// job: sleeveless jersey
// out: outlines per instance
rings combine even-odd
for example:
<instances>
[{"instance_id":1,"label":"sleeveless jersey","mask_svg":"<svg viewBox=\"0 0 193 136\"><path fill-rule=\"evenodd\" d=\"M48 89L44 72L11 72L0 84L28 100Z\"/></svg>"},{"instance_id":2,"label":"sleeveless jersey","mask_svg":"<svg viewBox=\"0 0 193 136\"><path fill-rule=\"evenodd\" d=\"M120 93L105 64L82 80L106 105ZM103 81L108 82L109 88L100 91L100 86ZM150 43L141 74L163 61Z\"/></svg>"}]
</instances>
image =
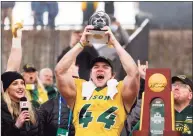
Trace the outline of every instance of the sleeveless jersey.
<instances>
[{"instance_id":1,"label":"sleeveless jersey","mask_svg":"<svg viewBox=\"0 0 193 136\"><path fill-rule=\"evenodd\" d=\"M74 106L73 115L73 123L75 127L75 135L78 136L120 136L120 134L123 128L125 119L126 119L126 112L123 103L121 94L121 90L123 85L123 83L121 80L117 86L118 93L114 94L113 100L108 96L106 96L107 92L107 87L103 88L102 90L98 91L95 90L89 100L85 100L87 99L82 97L82 83L86 81L79 79L75 79L75 82L77 90L76 101Z\"/></svg>"}]
</instances>

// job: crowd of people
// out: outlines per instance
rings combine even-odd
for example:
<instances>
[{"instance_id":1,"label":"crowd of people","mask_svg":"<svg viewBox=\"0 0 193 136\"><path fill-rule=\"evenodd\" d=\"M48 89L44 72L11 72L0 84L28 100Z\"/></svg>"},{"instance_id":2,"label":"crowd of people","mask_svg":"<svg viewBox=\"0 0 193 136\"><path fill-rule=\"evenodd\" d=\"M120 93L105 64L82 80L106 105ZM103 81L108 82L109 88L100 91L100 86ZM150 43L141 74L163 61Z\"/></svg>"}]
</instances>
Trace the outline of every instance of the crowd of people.
<instances>
[{"instance_id":1,"label":"crowd of people","mask_svg":"<svg viewBox=\"0 0 193 136\"><path fill-rule=\"evenodd\" d=\"M31 4L31 8L33 19L33 29L35 30L48 29L50 30L55 28L55 20L59 12L59 6L58 2L54 1L49 2L43 1L32 1ZM84 1L86 2L81 2L81 7L83 18L82 22L83 26L87 25L90 17L96 10L98 7L99 2L91 2L93 1L88 2ZM7 2L3 1L2 4L2 17L1 24L4 25L5 19L7 17L9 21L9 25L13 24L12 23L12 12L15 5L15 2ZM114 2L104 2L104 9L107 14L114 16ZM43 19L44 17L44 13L47 12L48 14L48 24L45 26Z\"/></svg>"},{"instance_id":2,"label":"crowd of people","mask_svg":"<svg viewBox=\"0 0 193 136\"><path fill-rule=\"evenodd\" d=\"M86 136L91 135L96 136L119 136L125 126L128 135L132 135L132 131L138 129L140 118L141 102L145 84L146 70L148 67L148 62L143 66L140 61L136 64L132 57L123 47L124 44L128 44L128 40L122 40L122 35L116 37L115 30L120 29L120 25L114 17L113 24L117 25L117 29L112 29L109 25L102 28L109 37L109 44L114 47L126 74L125 78L121 81L115 80L115 68L113 62L108 58L99 55L95 48L91 47L87 44L87 36L92 34L87 31L95 28L91 25L85 26L84 30L72 32L69 47L63 51L59 58L54 72L49 68L44 68L38 71L33 64L27 64L23 66L23 71L19 71L23 55L22 50L22 29L15 25L13 26L17 33L17 36L12 38L12 46L7 65L6 71L1 74L2 87L1 112L1 134L4 136L59 136L63 135L68 136ZM193 83L190 79L183 75L177 75L172 78L172 91L174 94L175 121L176 130L181 132L183 136L191 136L193 133L192 105L190 103L192 99ZM22 97L26 97L27 103L24 111L21 102ZM56 82L54 82L54 76L55 74Z\"/></svg>"}]
</instances>

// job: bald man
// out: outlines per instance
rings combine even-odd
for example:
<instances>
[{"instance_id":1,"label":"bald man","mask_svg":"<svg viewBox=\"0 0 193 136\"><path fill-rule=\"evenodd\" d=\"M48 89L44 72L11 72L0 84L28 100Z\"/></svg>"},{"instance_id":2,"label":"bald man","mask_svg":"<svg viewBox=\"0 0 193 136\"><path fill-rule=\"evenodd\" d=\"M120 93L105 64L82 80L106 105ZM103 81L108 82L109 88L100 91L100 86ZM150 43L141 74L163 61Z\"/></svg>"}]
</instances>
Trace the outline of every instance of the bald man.
<instances>
[{"instance_id":1,"label":"bald man","mask_svg":"<svg viewBox=\"0 0 193 136\"><path fill-rule=\"evenodd\" d=\"M55 85L54 84L53 77L53 73L51 69L49 68L44 68L40 70L39 77L47 92L49 99L53 98L55 97L57 93L57 89Z\"/></svg>"}]
</instances>

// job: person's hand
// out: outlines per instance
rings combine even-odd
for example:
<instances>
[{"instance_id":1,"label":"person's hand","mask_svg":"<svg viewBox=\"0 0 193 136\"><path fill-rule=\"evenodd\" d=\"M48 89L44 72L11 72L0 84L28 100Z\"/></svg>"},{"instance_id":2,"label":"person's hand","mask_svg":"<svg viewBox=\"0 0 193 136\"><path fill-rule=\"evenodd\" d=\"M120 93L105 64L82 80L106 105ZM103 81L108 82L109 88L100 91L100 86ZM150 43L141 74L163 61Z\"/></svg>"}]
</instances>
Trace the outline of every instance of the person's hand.
<instances>
[{"instance_id":1,"label":"person's hand","mask_svg":"<svg viewBox=\"0 0 193 136\"><path fill-rule=\"evenodd\" d=\"M25 121L30 121L30 118L29 111L25 111L27 110L23 111L22 111L16 121L15 125L17 128L21 128L23 125Z\"/></svg>"},{"instance_id":2,"label":"person's hand","mask_svg":"<svg viewBox=\"0 0 193 136\"><path fill-rule=\"evenodd\" d=\"M105 35L108 35L109 37L109 41L108 45L112 45L114 47L117 42L118 44L118 41L116 39L109 26L105 26L102 28L102 30L106 30Z\"/></svg>"},{"instance_id":3,"label":"person's hand","mask_svg":"<svg viewBox=\"0 0 193 136\"><path fill-rule=\"evenodd\" d=\"M90 25L87 25L84 30L81 37L80 42L83 46L87 45L87 39L88 35L92 35L93 34L87 31L90 30L94 29L94 26Z\"/></svg>"},{"instance_id":4,"label":"person's hand","mask_svg":"<svg viewBox=\"0 0 193 136\"><path fill-rule=\"evenodd\" d=\"M21 21L22 22L17 22L17 23L13 25L12 30L12 34L14 38L21 38L22 34L23 22Z\"/></svg>"},{"instance_id":5,"label":"person's hand","mask_svg":"<svg viewBox=\"0 0 193 136\"><path fill-rule=\"evenodd\" d=\"M148 67L148 61L146 61L146 65L141 65L140 60L138 60L137 63L138 63L138 67L139 73L141 78L145 79L146 73L146 71Z\"/></svg>"}]
</instances>

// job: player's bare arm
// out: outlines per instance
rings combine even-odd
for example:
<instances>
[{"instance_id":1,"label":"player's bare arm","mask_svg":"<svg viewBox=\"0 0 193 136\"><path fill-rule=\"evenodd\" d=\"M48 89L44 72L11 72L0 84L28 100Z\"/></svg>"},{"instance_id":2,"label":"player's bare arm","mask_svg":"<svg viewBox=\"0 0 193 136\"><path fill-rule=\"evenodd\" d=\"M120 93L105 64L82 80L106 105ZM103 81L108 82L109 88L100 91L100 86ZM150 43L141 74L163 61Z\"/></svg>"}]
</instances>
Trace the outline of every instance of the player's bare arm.
<instances>
[{"instance_id":1,"label":"player's bare arm","mask_svg":"<svg viewBox=\"0 0 193 136\"><path fill-rule=\"evenodd\" d=\"M74 76L71 74L73 74L70 68L76 60L76 58L81 51L83 50L84 46L84 44L86 37L89 33L87 33L87 30L91 27L90 26L86 27L82 35L80 42L75 45L70 51L66 53L63 57L58 63L55 68L56 81L58 89L63 97L66 99L68 105L72 110L73 108L76 97L76 88L74 80L72 76Z\"/></svg>"},{"instance_id":2,"label":"player's bare arm","mask_svg":"<svg viewBox=\"0 0 193 136\"><path fill-rule=\"evenodd\" d=\"M140 80L139 72L136 64L132 57L125 51L116 39L113 34L108 27L103 28L109 30L105 33L109 35L110 39L109 41L111 45L115 48L117 53L119 57L123 67L127 75L126 76L123 81L123 83L122 96L125 107L127 111L128 112L129 112L137 96L139 90Z\"/></svg>"}]
</instances>

